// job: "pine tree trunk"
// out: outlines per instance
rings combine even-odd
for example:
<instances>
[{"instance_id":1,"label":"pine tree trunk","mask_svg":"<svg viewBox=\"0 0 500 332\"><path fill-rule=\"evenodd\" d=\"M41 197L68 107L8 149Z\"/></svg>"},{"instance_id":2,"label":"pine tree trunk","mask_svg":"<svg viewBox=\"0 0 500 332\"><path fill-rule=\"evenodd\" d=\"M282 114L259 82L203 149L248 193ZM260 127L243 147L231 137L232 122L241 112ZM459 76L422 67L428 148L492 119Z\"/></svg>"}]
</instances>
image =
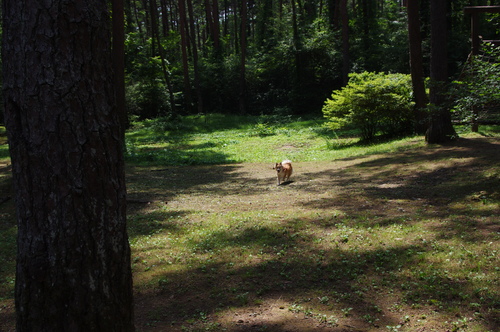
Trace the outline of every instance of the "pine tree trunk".
<instances>
[{"instance_id":1,"label":"pine tree trunk","mask_svg":"<svg viewBox=\"0 0 500 332\"><path fill-rule=\"evenodd\" d=\"M453 140L457 136L451 122L451 114L446 105L446 85L448 81L447 58L447 0L431 0L431 53L430 74L431 78L430 97L430 101L432 112L432 116L430 125L426 133L426 142L430 144L438 144Z\"/></svg>"},{"instance_id":2,"label":"pine tree trunk","mask_svg":"<svg viewBox=\"0 0 500 332\"><path fill-rule=\"evenodd\" d=\"M342 71L342 75L343 85L347 85L348 81L348 77L350 70L350 56L349 47L350 49L349 42L349 23L347 5L347 0L340 0L340 4L341 8L340 10L342 19L342 54L343 62Z\"/></svg>"},{"instance_id":3,"label":"pine tree trunk","mask_svg":"<svg viewBox=\"0 0 500 332\"><path fill-rule=\"evenodd\" d=\"M246 114L247 108L247 100L246 69L246 43L247 15L247 1L243 0L241 4L241 11L240 50L240 69L239 92L239 114Z\"/></svg>"},{"instance_id":4,"label":"pine tree trunk","mask_svg":"<svg viewBox=\"0 0 500 332\"><path fill-rule=\"evenodd\" d=\"M419 10L420 6L418 0L411 0L407 4L409 39L410 63L412 84L415 103L415 131L420 134L424 134L427 127L424 108L426 108L428 103L428 98L425 90L422 49L422 41L420 27Z\"/></svg>"},{"instance_id":5,"label":"pine tree trunk","mask_svg":"<svg viewBox=\"0 0 500 332\"><path fill-rule=\"evenodd\" d=\"M187 113L191 113L192 106L192 102L191 85L189 75L188 50L188 41L189 37L188 35L187 16L186 11L185 0L178 0L179 8L179 26L181 38L181 42L182 60L183 66L184 88L184 94L185 110Z\"/></svg>"},{"instance_id":6,"label":"pine tree trunk","mask_svg":"<svg viewBox=\"0 0 500 332\"><path fill-rule=\"evenodd\" d=\"M31 1L3 0L4 31L3 52L3 74L6 123L8 129L15 187L18 224L18 244L16 286L17 331L133 331L132 279L130 264L130 251L126 230L126 194L119 118L115 108L115 94L113 82L109 15L107 11L107 1Z\"/></svg>"},{"instance_id":7,"label":"pine tree trunk","mask_svg":"<svg viewBox=\"0 0 500 332\"><path fill-rule=\"evenodd\" d=\"M190 33L191 37L192 58L193 62L194 86L196 92L197 112L202 115L203 111L203 100L202 91L200 85L200 78L198 60L198 48L195 37L196 35L195 20L196 20L193 9L193 5L191 0L186 0L188 12L189 28Z\"/></svg>"}]
</instances>

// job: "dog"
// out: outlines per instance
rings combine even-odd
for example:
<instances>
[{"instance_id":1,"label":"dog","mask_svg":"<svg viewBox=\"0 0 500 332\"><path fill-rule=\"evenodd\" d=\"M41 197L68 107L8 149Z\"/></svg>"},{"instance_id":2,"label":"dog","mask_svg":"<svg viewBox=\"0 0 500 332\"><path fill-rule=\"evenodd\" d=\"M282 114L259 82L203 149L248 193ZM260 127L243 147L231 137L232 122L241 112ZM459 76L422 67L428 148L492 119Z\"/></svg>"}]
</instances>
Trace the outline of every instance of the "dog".
<instances>
[{"instance_id":1,"label":"dog","mask_svg":"<svg viewBox=\"0 0 500 332\"><path fill-rule=\"evenodd\" d=\"M282 180L283 182L288 181L289 181L290 177L291 176L293 171L292 162L289 160L285 160L279 163L276 163L275 167L273 167L277 172L277 185L280 185Z\"/></svg>"}]
</instances>

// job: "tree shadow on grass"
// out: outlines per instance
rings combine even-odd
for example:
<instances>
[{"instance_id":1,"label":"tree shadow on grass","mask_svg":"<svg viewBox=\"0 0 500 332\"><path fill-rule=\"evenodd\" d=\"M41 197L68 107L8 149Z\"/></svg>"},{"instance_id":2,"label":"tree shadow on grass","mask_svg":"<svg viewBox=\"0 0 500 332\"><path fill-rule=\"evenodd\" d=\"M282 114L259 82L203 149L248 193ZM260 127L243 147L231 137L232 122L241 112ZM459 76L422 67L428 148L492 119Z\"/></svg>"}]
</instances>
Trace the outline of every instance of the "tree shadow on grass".
<instances>
[{"instance_id":1,"label":"tree shadow on grass","mask_svg":"<svg viewBox=\"0 0 500 332\"><path fill-rule=\"evenodd\" d=\"M395 326L401 323L398 316L391 314L391 305L402 303L434 307L439 311L456 310L471 286L467 280L452 280L439 268L414 271L414 267L420 263L422 255L429 248L415 245L403 245L360 252L350 245L324 250L321 245L313 244L313 238L294 237L293 233L285 232L281 233L267 228L257 230L247 229L238 234L218 232L190 245L194 250L204 252L215 251L218 258L197 267L173 273L162 273L156 290L135 295L138 316L151 318L137 322L141 329L150 323L153 327L149 330L161 330L168 327L175 331L180 331L183 325L186 329L201 316L221 317L229 312L242 312L248 307L251 312L258 311L256 303L278 298L287 300L289 307L282 309L298 312L305 318L310 318L309 327L322 326L325 331L342 331L333 325L318 323L320 315L325 312L338 318L337 323L341 326L352 326L364 331L384 326ZM243 315L232 317L232 322L220 327L233 331L252 331L252 327L266 325L269 331L286 331L279 323L259 324L245 322ZM485 289L466 300L482 308L490 307L500 300L499 295ZM240 248L249 248L255 252L253 262L243 265L233 263L238 258L227 254L240 255ZM484 311L484 323L492 329L499 322L492 314Z\"/></svg>"},{"instance_id":2,"label":"tree shadow on grass","mask_svg":"<svg viewBox=\"0 0 500 332\"><path fill-rule=\"evenodd\" d=\"M203 165L226 164L236 163L236 160L230 158L226 154L215 151L209 149L209 147L213 147L213 143L204 143L206 144L192 145L182 147L176 146L168 148L159 148L137 149L126 154L125 158L126 162L141 165Z\"/></svg>"},{"instance_id":3,"label":"tree shadow on grass","mask_svg":"<svg viewBox=\"0 0 500 332\"><path fill-rule=\"evenodd\" d=\"M187 194L195 192L203 192L209 190L212 185L223 194L225 190L218 185L225 182L229 183L240 181L240 174L236 171L242 166L234 165L202 166L184 166L154 167L130 166L127 167L127 178L128 198L135 200L142 200L159 201L167 203L171 199L176 196L182 194Z\"/></svg>"},{"instance_id":4,"label":"tree shadow on grass","mask_svg":"<svg viewBox=\"0 0 500 332\"><path fill-rule=\"evenodd\" d=\"M500 202L500 178L497 173L491 171L492 166L500 162L500 155L496 152L500 147L499 141L461 139L456 145L436 150L431 148L422 151L398 153L389 156L361 162L351 167L305 174L311 178L321 177L332 188L339 188L339 194L315 199L302 203L305 206L328 209L336 207L349 213L359 214L366 210L371 211L378 210L385 217L407 215L404 211L396 209L400 202L413 202L409 204L405 203L405 207L417 207L419 213L436 213L435 206L449 206L451 210L461 210L452 203L481 199L481 194L492 203ZM304 188L304 190L314 192L315 188ZM436 212L442 214L444 210ZM446 214L453 213L447 210ZM475 211L479 214L484 212Z\"/></svg>"},{"instance_id":5,"label":"tree shadow on grass","mask_svg":"<svg viewBox=\"0 0 500 332\"><path fill-rule=\"evenodd\" d=\"M145 236L149 236L163 231L172 232L180 232L180 226L177 222L173 222L173 220L177 220L184 217L190 213L187 211L165 211L153 210L149 211L135 212L132 216L128 218L127 225L127 229L129 237L132 240L138 237Z\"/></svg>"},{"instance_id":6,"label":"tree shadow on grass","mask_svg":"<svg viewBox=\"0 0 500 332\"><path fill-rule=\"evenodd\" d=\"M203 264L175 273L162 272L157 287L136 297L141 319L138 325L153 324L158 331L166 327L175 330L203 320L198 317L209 314L218 317L229 311L252 310L267 299L280 298L289 300L290 309L314 320L316 312L309 312L308 306L339 317L343 325L357 326L359 330L369 330L377 325L405 325L391 307L405 306L405 313L433 312L456 319L456 324L464 324L462 310L477 313L478 324L486 329L495 330L500 324L497 317L499 297L494 288L483 287L478 289L473 279L451 277L443 266L425 260L434 253L428 244L411 244L359 250L348 241L336 240L337 245L326 249L316 236L296 236L294 224L303 221L285 218L286 232L280 232L269 228L247 229L234 233L223 231L214 232L190 243L193 254L211 258ZM469 199L476 200L476 194L486 190L490 203L496 203L498 176L483 171L499 161L497 154L498 144L486 141L466 140L457 145L436 149L429 148L416 152L404 152L385 158L374 157L346 167L300 174L307 179L320 179L321 187L298 181L285 189L311 194L311 198L294 203L314 210L341 211L340 220L324 218L306 221L320 225L329 233L338 222L356 227L375 228L416 223L422 220L448 220L446 225L435 222L436 241L453 237L467 242L496 240L496 221L487 219L496 214L498 205L488 205L483 209L470 209L465 203ZM244 183L246 175L232 169L220 176L206 181L202 192L197 183L188 184L182 181L173 193L246 195L237 188ZM231 332L264 328L261 323L248 324L244 321L231 325ZM253 188L258 191L267 186L268 178L252 180ZM248 250L253 251L246 264L237 264L239 254L248 254ZM286 330L277 323L269 328L274 331ZM465 215L464 219L449 220L450 215ZM476 223L479 218L489 223L486 228ZM341 327L327 326L323 328L341 331ZM351 312L347 317L342 316L341 309ZM331 195L322 194L331 187ZM224 258L225 250L233 255ZM194 174L202 174L202 169L198 168ZM481 232L466 230L476 227ZM464 308L467 303L474 307ZM321 302L320 297L329 299Z\"/></svg>"}]
</instances>

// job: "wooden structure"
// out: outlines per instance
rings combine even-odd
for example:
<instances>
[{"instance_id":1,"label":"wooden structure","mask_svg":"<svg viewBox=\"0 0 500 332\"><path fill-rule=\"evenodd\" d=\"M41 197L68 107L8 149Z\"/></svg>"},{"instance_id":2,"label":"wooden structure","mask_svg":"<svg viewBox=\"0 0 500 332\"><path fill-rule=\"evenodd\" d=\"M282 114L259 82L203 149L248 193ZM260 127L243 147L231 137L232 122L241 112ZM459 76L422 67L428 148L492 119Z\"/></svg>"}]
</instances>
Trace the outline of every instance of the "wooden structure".
<instances>
[{"instance_id":1,"label":"wooden structure","mask_svg":"<svg viewBox=\"0 0 500 332\"><path fill-rule=\"evenodd\" d=\"M471 15L471 34L472 50L472 54L479 54L480 49L480 45L481 39L480 41L479 26L479 20L478 15L481 13L500 13L500 6L473 6L469 7L465 7L464 12ZM489 42L500 45L500 40L485 40L485 42Z\"/></svg>"},{"instance_id":2,"label":"wooden structure","mask_svg":"<svg viewBox=\"0 0 500 332\"><path fill-rule=\"evenodd\" d=\"M464 12L471 15L471 34L472 52L471 56L477 55L480 53L481 39L479 31L479 17L478 17L480 13L500 13L500 6L474 6L470 7L465 7ZM478 124L479 111L477 107L473 107L472 111L474 115L473 116L472 124L471 129L474 133L478 131L479 122ZM491 43L495 45L500 45L500 40L483 40L483 42L487 42Z\"/></svg>"}]
</instances>

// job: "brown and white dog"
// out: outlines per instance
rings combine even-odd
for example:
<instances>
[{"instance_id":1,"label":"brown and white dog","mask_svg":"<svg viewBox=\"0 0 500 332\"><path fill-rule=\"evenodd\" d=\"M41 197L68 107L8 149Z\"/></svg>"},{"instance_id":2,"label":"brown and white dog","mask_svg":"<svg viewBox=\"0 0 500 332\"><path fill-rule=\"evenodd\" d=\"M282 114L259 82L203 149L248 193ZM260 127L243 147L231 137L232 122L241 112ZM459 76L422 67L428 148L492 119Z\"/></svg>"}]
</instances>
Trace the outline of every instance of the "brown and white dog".
<instances>
[{"instance_id":1,"label":"brown and white dog","mask_svg":"<svg viewBox=\"0 0 500 332\"><path fill-rule=\"evenodd\" d=\"M277 184L280 185L282 180L284 183L285 181L289 181L291 174L292 176L293 169L292 164L290 160L285 160L277 164L272 168L277 170Z\"/></svg>"}]
</instances>

